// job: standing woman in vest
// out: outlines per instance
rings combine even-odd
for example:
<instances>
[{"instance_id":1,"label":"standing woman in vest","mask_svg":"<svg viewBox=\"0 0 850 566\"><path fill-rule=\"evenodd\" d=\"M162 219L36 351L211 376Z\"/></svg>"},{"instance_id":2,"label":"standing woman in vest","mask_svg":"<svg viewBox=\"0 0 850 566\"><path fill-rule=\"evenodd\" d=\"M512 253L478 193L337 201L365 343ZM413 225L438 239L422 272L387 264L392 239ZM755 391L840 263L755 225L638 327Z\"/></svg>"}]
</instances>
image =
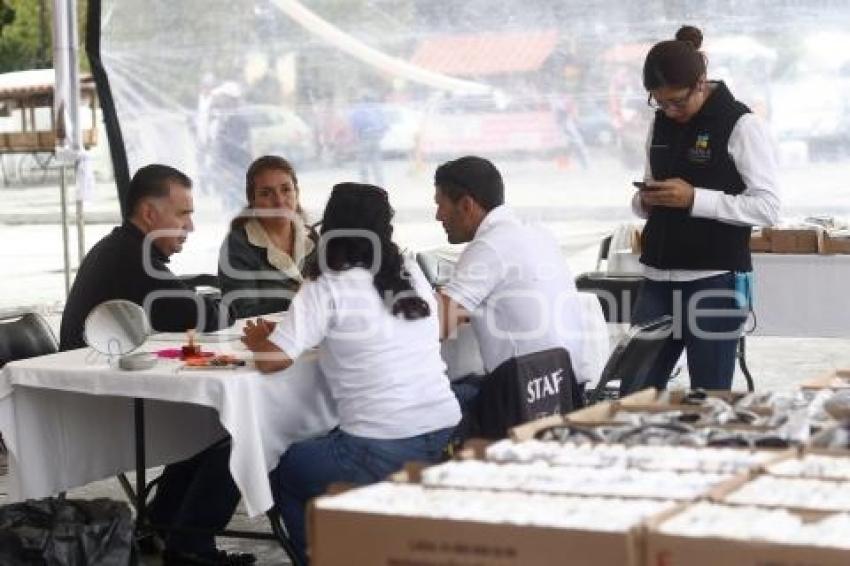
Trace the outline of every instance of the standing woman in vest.
<instances>
[{"instance_id":1,"label":"standing woman in vest","mask_svg":"<svg viewBox=\"0 0 850 566\"><path fill-rule=\"evenodd\" d=\"M663 388L682 350L686 349L692 388L730 389L734 372L737 344L749 307L739 300L736 286L748 281L752 268L749 244L751 227L776 224L780 207L775 146L765 124L742 103L736 100L722 81L707 81L707 59L700 50L703 35L696 27L684 26L676 33L676 39L657 43L647 54L643 71L643 83L649 94L648 104L656 110L647 141L646 187L635 194L631 205L638 216L648 219L642 235L642 256L645 278L631 319L638 325L668 314L674 316L673 334L650 376L655 385Z\"/></svg>"}]
</instances>

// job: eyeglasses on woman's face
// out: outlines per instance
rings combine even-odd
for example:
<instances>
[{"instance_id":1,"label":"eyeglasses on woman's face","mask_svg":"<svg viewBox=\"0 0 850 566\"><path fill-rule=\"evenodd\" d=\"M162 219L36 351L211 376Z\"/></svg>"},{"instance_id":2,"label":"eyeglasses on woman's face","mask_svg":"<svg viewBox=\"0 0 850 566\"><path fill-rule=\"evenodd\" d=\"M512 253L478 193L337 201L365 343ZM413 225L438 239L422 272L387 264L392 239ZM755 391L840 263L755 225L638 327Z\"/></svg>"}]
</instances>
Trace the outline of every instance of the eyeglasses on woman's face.
<instances>
[{"instance_id":1,"label":"eyeglasses on woman's face","mask_svg":"<svg viewBox=\"0 0 850 566\"><path fill-rule=\"evenodd\" d=\"M665 111L670 110L681 110L686 108L692 96L697 90L699 83L689 88L682 94L672 96L668 96L667 93L661 94L661 91L668 90L664 88L651 92L648 97L647 104L654 109L660 109Z\"/></svg>"}]
</instances>

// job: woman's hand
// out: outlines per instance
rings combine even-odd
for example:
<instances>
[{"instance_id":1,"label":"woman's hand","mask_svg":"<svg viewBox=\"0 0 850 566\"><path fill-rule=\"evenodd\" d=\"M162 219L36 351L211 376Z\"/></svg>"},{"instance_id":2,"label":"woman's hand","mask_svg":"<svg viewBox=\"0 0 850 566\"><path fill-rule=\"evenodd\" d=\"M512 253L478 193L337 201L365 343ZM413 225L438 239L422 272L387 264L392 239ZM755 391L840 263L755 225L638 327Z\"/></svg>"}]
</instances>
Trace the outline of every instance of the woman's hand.
<instances>
[{"instance_id":1,"label":"woman's hand","mask_svg":"<svg viewBox=\"0 0 850 566\"><path fill-rule=\"evenodd\" d=\"M673 208L691 209L694 199L694 187L679 177L662 181L648 181L646 189L640 191L641 201L644 207L648 209L654 206L663 206Z\"/></svg>"},{"instance_id":2,"label":"woman's hand","mask_svg":"<svg viewBox=\"0 0 850 566\"><path fill-rule=\"evenodd\" d=\"M254 354L254 363L258 370L264 373L279 371L287 368L292 364L292 360L279 348L268 339L275 327L275 323L259 318L254 322L248 320L243 331L242 343Z\"/></svg>"},{"instance_id":3,"label":"woman's hand","mask_svg":"<svg viewBox=\"0 0 850 566\"><path fill-rule=\"evenodd\" d=\"M243 336L241 340L249 350L256 352L267 342L270 335L275 327L275 323L261 318L257 318L256 322L248 320L243 330Z\"/></svg>"}]
</instances>

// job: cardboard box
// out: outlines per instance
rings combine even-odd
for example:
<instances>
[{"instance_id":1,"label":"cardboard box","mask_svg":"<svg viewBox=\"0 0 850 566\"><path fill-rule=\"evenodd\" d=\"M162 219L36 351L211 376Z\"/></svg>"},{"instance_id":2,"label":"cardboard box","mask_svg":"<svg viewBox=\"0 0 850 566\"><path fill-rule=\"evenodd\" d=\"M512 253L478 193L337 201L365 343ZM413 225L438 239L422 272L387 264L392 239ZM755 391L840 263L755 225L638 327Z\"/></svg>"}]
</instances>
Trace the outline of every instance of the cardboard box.
<instances>
[{"instance_id":1,"label":"cardboard box","mask_svg":"<svg viewBox=\"0 0 850 566\"><path fill-rule=\"evenodd\" d=\"M687 415L692 418L682 422L696 428L710 427L714 429L745 432L770 432L776 429L767 424L767 419L773 414L769 408L761 408L757 410L748 410L758 416L762 421L754 424L749 424L738 422L731 422L724 424L715 424L701 418L710 413L710 408L702 405L656 403L640 404L622 404L618 402L605 405L600 404L570 414L565 417L569 424L585 427L606 426L631 426L640 415L650 416L657 413L674 412L680 412L683 416Z\"/></svg>"},{"instance_id":2,"label":"cardboard box","mask_svg":"<svg viewBox=\"0 0 850 566\"><path fill-rule=\"evenodd\" d=\"M814 434L808 439L803 448L805 453L810 453L832 455L850 457L850 448L845 449L835 448L829 448L830 441L837 428L843 426L840 424L836 424L831 427L826 427Z\"/></svg>"},{"instance_id":3,"label":"cardboard box","mask_svg":"<svg viewBox=\"0 0 850 566\"><path fill-rule=\"evenodd\" d=\"M311 556L313 566L446 566L560 566L567 563L573 566L643 566L643 526L638 526L625 533L618 533L484 523L456 520L393 516L322 508L320 503L311 505L308 513Z\"/></svg>"},{"instance_id":4,"label":"cardboard box","mask_svg":"<svg viewBox=\"0 0 850 566\"><path fill-rule=\"evenodd\" d=\"M694 422L686 423L698 428L709 427L730 431L751 432L772 432L775 428L764 424L729 423L724 425L718 425L699 421L697 417L710 411L707 407L698 405L669 404L657 402L652 404L646 392L646 397L636 398L630 397L628 402L618 401L609 401L598 403L563 416L555 415L527 423L509 430L509 438L515 441L529 440L535 438L538 433L547 428L563 425L570 425L581 428L609 427L616 426L627 427L635 424L628 416L676 411L694 415ZM768 417L773 413L769 407L747 409L764 417ZM717 396L734 396L735 393L717 392Z\"/></svg>"},{"instance_id":5,"label":"cardboard box","mask_svg":"<svg viewBox=\"0 0 850 566\"><path fill-rule=\"evenodd\" d=\"M460 449L455 455L455 459L460 460L485 460L487 448L498 441L487 439L473 438L465 441Z\"/></svg>"},{"instance_id":6,"label":"cardboard box","mask_svg":"<svg viewBox=\"0 0 850 566\"><path fill-rule=\"evenodd\" d=\"M850 254L850 236L842 236L832 235L827 231L823 236L820 251L821 254Z\"/></svg>"},{"instance_id":7,"label":"cardboard box","mask_svg":"<svg viewBox=\"0 0 850 566\"><path fill-rule=\"evenodd\" d=\"M750 241L750 248L751 252L756 253L771 252L771 243L769 237L769 232L761 230L753 230Z\"/></svg>"},{"instance_id":8,"label":"cardboard box","mask_svg":"<svg viewBox=\"0 0 850 566\"><path fill-rule=\"evenodd\" d=\"M845 389L850 388L850 369L837 369L825 373L815 377L804 380L800 383L800 387L804 389Z\"/></svg>"},{"instance_id":9,"label":"cardboard box","mask_svg":"<svg viewBox=\"0 0 850 566\"><path fill-rule=\"evenodd\" d=\"M563 415L552 415L541 419L528 422L510 429L508 436L515 441L523 441L533 439L538 432L551 427L565 424L567 421Z\"/></svg>"},{"instance_id":10,"label":"cardboard box","mask_svg":"<svg viewBox=\"0 0 850 566\"><path fill-rule=\"evenodd\" d=\"M706 537L690 537L666 534L659 532L658 527L665 521L683 511L684 507L659 516L650 521L646 537L646 566L845 566L850 563L850 551L834 548L796 545ZM817 520L829 515L829 513L797 513L804 520Z\"/></svg>"},{"instance_id":11,"label":"cardboard box","mask_svg":"<svg viewBox=\"0 0 850 566\"><path fill-rule=\"evenodd\" d=\"M624 407L633 406L647 406L659 404L669 406L680 406L690 391L681 389L677 390L659 390L651 387L631 394L618 400L619 404ZM749 392L720 390L715 391L709 390L706 392L707 396L721 399L731 404L738 402L749 394Z\"/></svg>"},{"instance_id":12,"label":"cardboard box","mask_svg":"<svg viewBox=\"0 0 850 566\"><path fill-rule=\"evenodd\" d=\"M666 410L686 410L692 407L699 407L699 404L682 404L689 393L687 390L659 390L652 388L647 388L622 398L617 401L621 407L637 410L645 409ZM720 390L714 391L710 390L706 391L707 397L720 399L730 404L734 405L749 394L749 392ZM752 406L745 409L760 415L773 415L773 409L768 406Z\"/></svg>"},{"instance_id":13,"label":"cardboard box","mask_svg":"<svg viewBox=\"0 0 850 566\"><path fill-rule=\"evenodd\" d=\"M642 252L642 232L640 228L634 227L631 232L630 237L630 242L631 252L636 255L640 255Z\"/></svg>"},{"instance_id":14,"label":"cardboard box","mask_svg":"<svg viewBox=\"0 0 850 566\"><path fill-rule=\"evenodd\" d=\"M815 254L819 252L823 230L818 228L789 229L779 228L764 229L771 244L770 251L774 253L807 254Z\"/></svg>"},{"instance_id":15,"label":"cardboard box","mask_svg":"<svg viewBox=\"0 0 850 566\"><path fill-rule=\"evenodd\" d=\"M733 506L737 505L758 507L770 509L784 509L798 513L811 514L850 513L850 508L834 509L820 509L801 506L797 507L791 507L784 505L747 503L747 504L731 501L727 501L728 496L739 489L745 484L758 477L759 473L755 471L748 474L743 474L731 480L718 485L710 490L708 494L708 499L713 502ZM848 484L846 480L823 478L807 478L827 483L838 484ZM848 551L848 564L850 564L850 551ZM791 477L786 479L799 479Z\"/></svg>"},{"instance_id":16,"label":"cardboard box","mask_svg":"<svg viewBox=\"0 0 850 566\"><path fill-rule=\"evenodd\" d=\"M770 467L781 462L786 459L801 459L807 455L813 455L826 456L844 459L850 458L850 452L825 448L821 448L809 446L803 446L798 454L793 454L786 458L778 458L770 462L764 466L763 473L769 475L775 475L779 477L804 477L802 476L792 476L781 474L776 474L770 471ZM815 479L822 479L836 481L848 481L842 479L818 476L803 476Z\"/></svg>"}]
</instances>

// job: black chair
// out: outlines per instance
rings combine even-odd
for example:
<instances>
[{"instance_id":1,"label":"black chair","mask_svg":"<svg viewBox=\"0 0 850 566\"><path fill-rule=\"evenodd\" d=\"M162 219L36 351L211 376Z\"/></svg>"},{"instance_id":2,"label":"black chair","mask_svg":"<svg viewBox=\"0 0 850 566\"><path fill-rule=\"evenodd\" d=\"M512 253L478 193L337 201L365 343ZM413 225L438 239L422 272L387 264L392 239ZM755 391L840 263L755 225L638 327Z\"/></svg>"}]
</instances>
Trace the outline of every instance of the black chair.
<instances>
[{"instance_id":1,"label":"black chair","mask_svg":"<svg viewBox=\"0 0 850 566\"><path fill-rule=\"evenodd\" d=\"M650 380L650 371L668 340L672 329L673 320L671 316L665 316L647 323L632 326L627 334L621 340L608 360L596 387L587 397L587 402L591 404L607 397L623 396L653 385ZM616 390L609 389L608 383L619 382Z\"/></svg>"},{"instance_id":2,"label":"black chair","mask_svg":"<svg viewBox=\"0 0 850 566\"><path fill-rule=\"evenodd\" d=\"M58 348L58 343L52 331L46 321L36 313L28 312L0 322L0 368L12 361L30 358L57 352Z\"/></svg>"},{"instance_id":3,"label":"black chair","mask_svg":"<svg viewBox=\"0 0 850 566\"><path fill-rule=\"evenodd\" d=\"M0 322L0 368L13 361L25 359L58 352L58 343L48 324L40 315L30 312L16 315ZM0 452L5 453L6 447L0 435Z\"/></svg>"},{"instance_id":4,"label":"black chair","mask_svg":"<svg viewBox=\"0 0 850 566\"><path fill-rule=\"evenodd\" d=\"M426 279L432 286L436 286L438 279L438 272L439 260L434 254L426 252L420 252L415 255L416 260Z\"/></svg>"},{"instance_id":5,"label":"black chair","mask_svg":"<svg viewBox=\"0 0 850 566\"><path fill-rule=\"evenodd\" d=\"M587 272L576 277L575 283L578 290L596 294L599 299L606 322L623 324L630 323L632 311L639 292L643 277L637 274L625 273ZM747 383L748 391L754 391L754 381L747 365L745 336L743 334L738 342L737 361ZM604 242L600 249L607 249Z\"/></svg>"},{"instance_id":6,"label":"black chair","mask_svg":"<svg viewBox=\"0 0 850 566\"><path fill-rule=\"evenodd\" d=\"M590 292L596 294L600 302L605 320L609 323L618 323L625 324L631 322L631 313L644 277L635 274L625 273L588 272L580 275L575 280L576 287L579 291Z\"/></svg>"}]
</instances>

